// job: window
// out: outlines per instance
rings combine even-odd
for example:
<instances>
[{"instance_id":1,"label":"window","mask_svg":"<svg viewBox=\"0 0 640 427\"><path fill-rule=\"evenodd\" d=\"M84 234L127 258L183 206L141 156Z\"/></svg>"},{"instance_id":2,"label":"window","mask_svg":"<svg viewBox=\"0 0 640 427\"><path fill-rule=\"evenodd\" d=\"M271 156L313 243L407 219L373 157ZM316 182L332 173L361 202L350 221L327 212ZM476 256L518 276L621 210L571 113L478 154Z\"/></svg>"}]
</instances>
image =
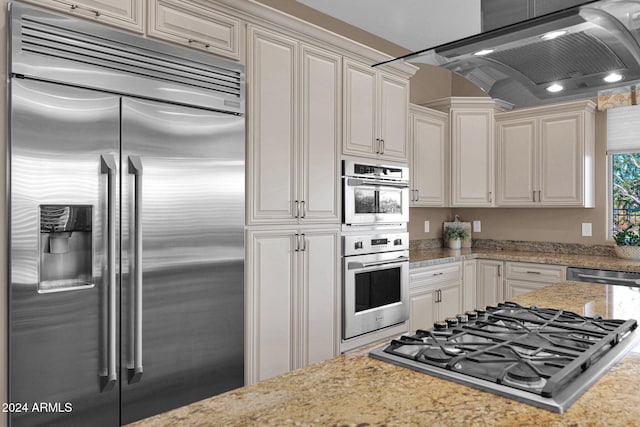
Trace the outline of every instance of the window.
<instances>
[{"instance_id":1,"label":"window","mask_svg":"<svg viewBox=\"0 0 640 427\"><path fill-rule=\"evenodd\" d=\"M630 106L607 110L607 151L610 162L610 192L608 226L610 237L614 230L631 225L640 225L640 106Z\"/></svg>"},{"instance_id":2,"label":"window","mask_svg":"<svg viewBox=\"0 0 640 427\"><path fill-rule=\"evenodd\" d=\"M628 224L640 225L640 153L628 153L624 154L614 154L610 155L612 164L611 169L612 174L611 185L611 192L612 196L611 205L612 210L611 215L612 220L611 227L612 231L620 227L624 227Z\"/></svg>"}]
</instances>

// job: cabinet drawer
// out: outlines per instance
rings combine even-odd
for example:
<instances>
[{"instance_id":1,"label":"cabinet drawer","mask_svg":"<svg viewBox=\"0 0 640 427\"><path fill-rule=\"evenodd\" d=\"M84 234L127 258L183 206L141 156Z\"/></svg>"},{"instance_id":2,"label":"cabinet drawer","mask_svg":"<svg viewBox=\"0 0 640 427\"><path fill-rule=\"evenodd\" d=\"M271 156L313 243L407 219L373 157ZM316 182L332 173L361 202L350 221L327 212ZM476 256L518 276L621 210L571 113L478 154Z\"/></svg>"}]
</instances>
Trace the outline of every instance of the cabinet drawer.
<instances>
[{"instance_id":1,"label":"cabinet drawer","mask_svg":"<svg viewBox=\"0 0 640 427\"><path fill-rule=\"evenodd\" d=\"M144 0L25 0L40 7L47 7L71 15L118 27L138 33L144 33Z\"/></svg>"},{"instance_id":2,"label":"cabinet drawer","mask_svg":"<svg viewBox=\"0 0 640 427\"><path fill-rule=\"evenodd\" d=\"M198 4L183 0L149 0L148 35L225 56L236 60L240 60L240 30L241 24L240 20Z\"/></svg>"},{"instance_id":3,"label":"cabinet drawer","mask_svg":"<svg viewBox=\"0 0 640 427\"><path fill-rule=\"evenodd\" d=\"M564 280L566 275L566 267L562 266L530 263L510 262L506 262L506 279L524 280L525 281L549 283L555 283Z\"/></svg>"},{"instance_id":4,"label":"cabinet drawer","mask_svg":"<svg viewBox=\"0 0 640 427\"><path fill-rule=\"evenodd\" d=\"M421 290L434 284L447 283L462 281L462 266L461 262L453 262L455 263L450 263L426 267L414 269L410 270L410 275L409 292L412 293Z\"/></svg>"}]
</instances>

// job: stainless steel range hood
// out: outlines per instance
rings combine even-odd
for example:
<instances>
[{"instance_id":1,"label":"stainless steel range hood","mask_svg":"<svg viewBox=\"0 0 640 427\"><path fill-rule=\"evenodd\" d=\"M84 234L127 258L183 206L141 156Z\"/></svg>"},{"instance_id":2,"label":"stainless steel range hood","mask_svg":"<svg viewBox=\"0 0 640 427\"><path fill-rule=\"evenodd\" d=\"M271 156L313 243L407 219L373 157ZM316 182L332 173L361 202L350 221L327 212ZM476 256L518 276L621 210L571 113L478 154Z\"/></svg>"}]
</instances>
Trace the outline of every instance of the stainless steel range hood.
<instances>
[{"instance_id":1,"label":"stainless steel range hood","mask_svg":"<svg viewBox=\"0 0 640 427\"><path fill-rule=\"evenodd\" d=\"M598 91L632 84L640 80L640 0L602 0L566 9L486 32L457 41L409 54L374 66L397 61L427 64L443 67L467 78L506 108L516 108L596 96Z\"/></svg>"}]
</instances>

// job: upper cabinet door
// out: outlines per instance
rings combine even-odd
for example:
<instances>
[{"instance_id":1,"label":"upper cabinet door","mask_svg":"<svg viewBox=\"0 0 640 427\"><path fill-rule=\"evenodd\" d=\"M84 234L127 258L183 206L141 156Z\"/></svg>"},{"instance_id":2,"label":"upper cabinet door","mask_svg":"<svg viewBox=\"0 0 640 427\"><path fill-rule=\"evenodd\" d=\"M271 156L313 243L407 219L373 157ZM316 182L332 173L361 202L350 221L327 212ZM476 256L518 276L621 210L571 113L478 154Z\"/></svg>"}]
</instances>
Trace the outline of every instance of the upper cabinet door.
<instances>
[{"instance_id":1,"label":"upper cabinet door","mask_svg":"<svg viewBox=\"0 0 640 427\"><path fill-rule=\"evenodd\" d=\"M201 3L195 3L188 0L149 0L148 35L228 57L235 60L240 60L240 35L241 21L235 18L205 6Z\"/></svg>"},{"instance_id":2,"label":"upper cabinet door","mask_svg":"<svg viewBox=\"0 0 640 427\"><path fill-rule=\"evenodd\" d=\"M144 33L145 4L145 0L75 0L71 1L65 0L25 0L38 6L47 7L80 17L93 20L139 33Z\"/></svg>"},{"instance_id":3,"label":"upper cabinet door","mask_svg":"<svg viewBox=\"0 0 640 427\"><path fill-rule=\"evenodd\" d=\"M296 126L298 111L298 72L297 41L269 31L249 26L248 33L249 41L247 75L250 82L248 94L248 161L247 166L249 187L248 210L248 220L252 223L278 222L283 223L297 223L296 182L297 153L296 148Z\"/></svg>"},{"instance_id":4,"label":"upper cabinet door","mask_svg":"<svg viewBox=\"0 0 640 427\"><path fill-rule=\"evenodd\" d=\"M300 172L301 192L298 196L301 204L300 209L301 222L340 222L340 162L339 144L341 133L341 56L311 46L303 45L301 51L301 78L302 82L300 131L301 155L300 163L302 167Z\"/></svg>"},{"instance_id":5,"label":"upper cabinet door","mask_svg":"<svg viewBox=\"0 0 640 427\"><path fill-rule=\"evenodd\" d=\"M409 86L408 81L396 78L380 72L379 77L380 90L379 117L379 138L381 142L379 149L379 155L388 159L402 161L406 161L408 157L407 130L408 126L409 90Z\"/></svg>"},{"instance_id":6,"label":"upper cabinet door","mask_svg":"<svg viewBox=\"0 0 640 427\"><path fill-rule=\"evenodd\" d=\"M581 112L559 114L541 118L540 123L541 140L540 149L541 166L540 177L541 182L540 203L549 206L556 205L567 206L571 205L580 206L584 204L583 182L584 178L584 144L583 121Z\"/></svg>"},{"instance_id":7,"label":"upper cabinet door","mask_svg":"<svg viewBox=\"0 0 640 427\"><path fill-rule=\"evenodd\" d=\"M451 115L452 175L452 206L493 207L494 188L494 127L493 110L488 108L480 109L457 109L451 108Z\"/></svg>"},{"instance_id":8,"label":"upper cabinet door","mask_svg":"<svg viewBox=\"0 0 640 427\"><path fill-rule=\"evenodd\" d=\"M374 70L370 66L344 59L344 125L343 154L395 161L408 161L408 131L409 87L408 80L397 78L387 73Z\"/></svg>"},{"instance_id":9,"label":"upper cabinet door","mask_svg":"<svg viewBox=\"0 0 640 427\"><path fill-rule=\"evenodd\" d=\"M410 119L410 138L411 156L410 160L411 172L411 206L418 207L432 206L437 207L444 207L448 205L448 177L450 172L448 152L449 148L447 127L448 123L448 116L444 113L417 106L412 105Z\"/></svg>"},{"instance_id":10,"label":"upper cabinet door","mask_svg":"<svg viewBox=\"0 0 640 427\"><path fill-rule=\"evenodd\" d=\"M536 143L537 135L536 119L524 119L497 123L497 177L496 202L498 206L529 206L537 199L536 168Z\"/></svg>"},{"instance_id":11,"label":"upper cabinet door","mask_svg":"<svg viewBox=\"0 0 640 427\"><path fill-rule=\"evenodd\" d=\"M344 154L371 157L377 157L377 145L378 139L376 125L377 96L376 83L376 71L369 67L344 59L344 66L344 120L344 127L343 150Z\"/></svg>"}]
</instances>

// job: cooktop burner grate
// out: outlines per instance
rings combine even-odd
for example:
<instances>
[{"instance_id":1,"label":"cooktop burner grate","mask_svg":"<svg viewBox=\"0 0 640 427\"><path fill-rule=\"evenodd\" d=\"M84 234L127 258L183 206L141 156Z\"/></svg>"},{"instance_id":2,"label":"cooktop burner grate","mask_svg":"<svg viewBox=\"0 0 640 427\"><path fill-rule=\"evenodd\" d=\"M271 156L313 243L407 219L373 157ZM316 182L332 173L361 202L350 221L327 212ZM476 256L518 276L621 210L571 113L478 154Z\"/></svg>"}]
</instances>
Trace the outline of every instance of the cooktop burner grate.
<instances>
[{"instance_id":1,"label":"cooktop burner grate","mask_svg":"<svg viewBox=\"0 0 640 427\"><path fill-rule=\"evenodd\" d=\"M572 312L555 309L522 306L509 302L486 308L486 313L475 320L442 330L417 330L415 334L402 336L371 352L371 356L404 366L489 390L508 397L514 392L519 400L526 401L530 399L547 403L536 405L561 412L567 407L557 408L554 400L567 401L566 388L575 389L577 384L590 384L602 374L602 365L608 368L626 353L626 346L618 345L627 339L638 325L635 320L615 320L581 316Z\"/></svg>"}]
</instances>

